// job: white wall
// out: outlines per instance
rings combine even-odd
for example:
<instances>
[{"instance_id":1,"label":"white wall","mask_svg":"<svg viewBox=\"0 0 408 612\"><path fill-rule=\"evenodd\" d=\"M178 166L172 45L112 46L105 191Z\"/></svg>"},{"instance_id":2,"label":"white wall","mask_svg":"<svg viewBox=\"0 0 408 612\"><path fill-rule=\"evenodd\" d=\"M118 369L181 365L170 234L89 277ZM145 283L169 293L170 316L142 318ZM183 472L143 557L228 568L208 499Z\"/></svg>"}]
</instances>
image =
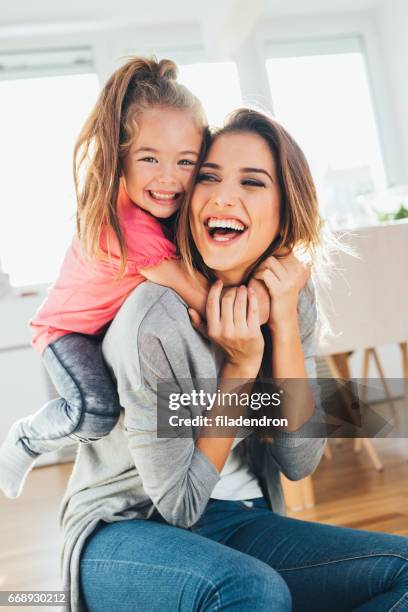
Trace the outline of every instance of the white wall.
<instances>
[{"instance_id":1,"label":"white wall","mask_svg":"<svg viewBox=\"0 0 408 612\"><path fill-rule=\"evenodd\" d=\"M388 92L395 116L395 121L398 127L402 144L402 162L404 169L405 182L408 182L408 76L408 4L406 0L388 0L379 4L375 15L376 24L381 41L389 82L389 88Z\"/></svg>"},{"instance_id":2,"label":"white wall","mask_svg":"<svg viewBox=\"0 0 408 612\"><path fill-rule=\"evenodd\" d=\"M134 19L126 26L114 20L44 24L21 24L17 26L2 26L0 20L0 52L8 50L63 47L75 45L90 45L93 51L96 70L102 82L117 68L121 57L135 52L164 53L179 62L208 61L223 60L232 59L237 62L245 102L256 102L266 108L273 107L265 67L267 40L338 36L361 34L367 52L367 64L384 156L386 170L390 184L408 183L408 123L405 116L408 105L408 83L406 78L408 50L408 5L406 0L381 0L377 5L361 12L345 12L341 10L344 2L337 2L336 12L272 16L270 12L261 17L257 25L244 37L240 34L235 41L228 29L228 19L225 26L230 42L230 49L213 44L208 48L208 31L211 26L210 15L197 20L197 12L191 11L192 21L166 24L137 24Z\"/></svg>"}]
</instances>

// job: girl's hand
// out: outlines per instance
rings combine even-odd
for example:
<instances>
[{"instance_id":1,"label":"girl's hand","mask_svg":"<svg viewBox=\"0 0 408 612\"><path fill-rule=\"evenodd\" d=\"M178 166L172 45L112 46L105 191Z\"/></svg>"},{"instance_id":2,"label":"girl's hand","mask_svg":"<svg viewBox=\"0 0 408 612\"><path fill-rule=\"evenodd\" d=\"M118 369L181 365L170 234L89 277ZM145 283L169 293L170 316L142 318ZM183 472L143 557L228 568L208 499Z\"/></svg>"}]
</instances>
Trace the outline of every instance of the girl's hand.
<instances>
[{"instance_id":1,"label":"girl's hand","mask_svg":"<svg viewBox=\"0 0 408 612\"><path fill-rule=\"evenodd\" d=\"M298 260L292 252L284 257L278 258L274 256L268 257L256 270L253 276L259 280L263 280L269 292L271 299L270 312L268 324L272 331L281 324L296 320L297 322L297 311L298 297L299 293L309 280L311 274L310 265L304 263Z\"/></svg>"},{"instance_id":2,"label":"girl's hand","mask_svg":"<svg viewBox=\"0 0 408 612\"><path fill-rule=\"evenodd\" d=\"M264 342L260 327L257 298L253 289L248 289L244 286L228 289L221 297L223 285L221 281L217 281L211 288L208 294L206 310L207 327L205 332L208 338L221 347L226 355L227 364L233 367L237 378L256 378L263 358ZM190 309L189 313L194 327L200 332L204 331L202 322L197 312Z\"/></svg>"}]
</instances>

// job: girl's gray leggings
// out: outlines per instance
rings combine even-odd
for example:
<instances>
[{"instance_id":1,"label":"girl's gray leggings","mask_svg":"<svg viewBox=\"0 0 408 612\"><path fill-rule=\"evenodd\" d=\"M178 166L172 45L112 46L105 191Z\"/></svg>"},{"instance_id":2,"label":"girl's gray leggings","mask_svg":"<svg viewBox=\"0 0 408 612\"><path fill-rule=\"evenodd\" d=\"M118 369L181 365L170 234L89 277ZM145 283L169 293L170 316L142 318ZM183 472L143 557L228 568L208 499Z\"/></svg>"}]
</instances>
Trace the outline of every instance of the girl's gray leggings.
<instances>
[{"instance_id":1,"label":"girl's gray leggings","mask_svg":"<svg viewBox=\"0 0 408 612\"><path fill-rule=\"evenodd\" d=\"M41 357L54 385L61 397L49 401L37 413L19 421L18 434L24 448L30 455L35 456L45 452L54 451L75 441L93 441L107 435L114 427L119 417L120 407L118 395L115 385L102 355L101 337L74 333L63 336L48 346Z\"/></svg>"}]
</instances>

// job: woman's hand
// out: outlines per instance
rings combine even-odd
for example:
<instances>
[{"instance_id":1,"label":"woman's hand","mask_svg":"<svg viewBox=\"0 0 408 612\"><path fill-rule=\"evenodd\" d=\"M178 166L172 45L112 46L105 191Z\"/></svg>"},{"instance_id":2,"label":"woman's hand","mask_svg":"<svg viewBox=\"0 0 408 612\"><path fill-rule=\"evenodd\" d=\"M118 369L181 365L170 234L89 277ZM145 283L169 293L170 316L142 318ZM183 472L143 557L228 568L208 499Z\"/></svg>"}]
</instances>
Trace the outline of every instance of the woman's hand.
<instances>
[{"instance_id":1,"label":"woman's hand","mask_svg":"<svg viewBox=\"0 0 408 612\"><path fill-rule=\"evenodd\" d=\"M280 325L290 322L297 321L297 306L299 293L309 280L311 273L310 266L298 260L294 254L291 253L283 257L278 258L274 256L269 257L259 265L253 276L259 280L263 280L269 292L271 300L268 324L272 332Z\"/></svg>"},{"instance_id":2,"label":"woman's hand","mask_svg":"<svg viewBox=\"0 0 408 612\"><path fill-rule=\"evenodd\" d=\"M223 285L221 281L217 281L211 288L208 294L206 312L207 326L205 332L206 336L222 348L226 356L226 364L233 368L235 378L256 378L263 358L264 342L260 326L257 297L253 289L248 289L244 286L227 289L222 296ZM203 325L197 312L190 308L189 313L194 327L203 334Z\"/></svg>"}]
</instances>

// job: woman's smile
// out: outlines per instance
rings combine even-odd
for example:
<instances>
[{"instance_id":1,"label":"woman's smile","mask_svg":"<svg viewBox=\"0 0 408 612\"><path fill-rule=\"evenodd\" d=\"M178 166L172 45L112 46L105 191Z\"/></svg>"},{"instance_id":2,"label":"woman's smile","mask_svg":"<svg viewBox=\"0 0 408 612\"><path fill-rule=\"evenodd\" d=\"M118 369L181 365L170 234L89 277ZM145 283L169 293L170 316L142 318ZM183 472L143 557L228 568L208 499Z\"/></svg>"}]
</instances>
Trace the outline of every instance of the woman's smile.
<instances>
[{"instance_id":1,"label":"woman's smile","mask_svg":"<svg viewBox=\"0 0 408 612\"><path fill-rule=\"evenodd\" d=\"M248 228L248 227L241 219L227 215L211 215L203 222L207 230L207 235L209 240L219 244L219 246L225 245L232 241L236 241L243 237Z\"/></svg>"}]
</instances>

